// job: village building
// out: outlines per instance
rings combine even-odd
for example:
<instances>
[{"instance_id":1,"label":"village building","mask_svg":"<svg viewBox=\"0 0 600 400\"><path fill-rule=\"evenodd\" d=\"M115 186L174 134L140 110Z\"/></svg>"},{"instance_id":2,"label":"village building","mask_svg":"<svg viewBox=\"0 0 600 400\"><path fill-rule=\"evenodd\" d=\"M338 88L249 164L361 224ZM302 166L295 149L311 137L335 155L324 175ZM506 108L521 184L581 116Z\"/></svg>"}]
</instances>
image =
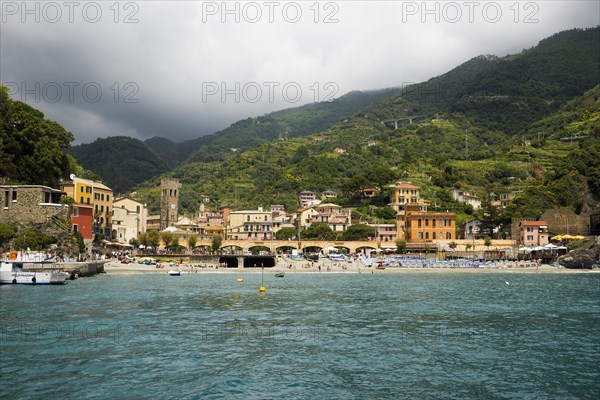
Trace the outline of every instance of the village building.
<instances>
[{"instance_id":1,"label":"village building","mask_svg":"<svg viewBox=\"0 0 600 400\"><path fill-rule=\"evenodd\" d=\"M262 207L260 207L256 210L250 210L234 211L229 214L229 218L226 235L227 235L227 239L240 240L246 239L263 240L269 240L273 239L273 221L271 211L264 211Z\"/></svg>"},{"instance_id":2,"label":"village building","mask_svg":"<svg viewBox=\"0 0 600 400\"><path fill-rule=\"evenodd\" d=\"M43 185L0 185L0 203L3 207L0 213L0 223L4 223L18 226L36 224L48 222L52 218L58 217L63 220L67 220L69 216L69 206L60 203L65 194L63 191L54 189Z\"/></svg>"},{"instance_id":3,"label":"village building","mask_svg":"<svg viewBox=\"0 0 600 400\"><path fill-rule=\"evenodd\" d=\"M451 193L454 200L462 203L471 205L475 211L481 208L482 203L480 197L475 194L471 192L460 189L454 189Z\"/></svg>"},{"instance_id":4,"label":"village building","mask_svg":"<svg viewBox=\"0 0 600 400\"><path fill-rule=\"evenodd\" d=\"M377 236L372 239L382 242L395 242L398 237L397 224L367 224L377 230Z\"/></svg>"},{"instance_id":5,"label":"village building","mask_svg":"<svg viewBox=\"0 0 600 400\"><path fill-rule=\"evenodd\" d=\"M135 228L136 232L136 236L144 232L146 232L147 228L148 211L147 210L146 204L134 199L130 197L124 196L115 199L113 203L113 209L125 209L131 214L137 214L137 225ZM114 224L114 218L113 220L113 226Z\"/></svg>"},{"instance_id":6,"label":"village building","mask_svg":"<svg viewBox=\"0 0 600 400\"><path fill-rule=\"evenodd\" d=\"M447 241L456 239L456 229L455 214L450 212L428 211L428 209L431 205L431 201L420 198L420 187L408 182L399 182L390 188L390 206L394 208L397 212L396 221L398 239L403 239L409 242L427 242L443 240Z\"/></svg>"},{"instance_id":7,"label":"village building","mask_svg":"<svg viewBox=\"0 0 600 400\"><path fill-rule=\"evenodd\" d=\"M67 196L73 198L75 205L91 205L93 208L93 229L94 233L100 233L107 237L111 236L112 225L113 191L101 182L80 178L73 175L71 181L61 183L61 190L65 192Z\"/></svg>"},{"instance_id":8,"label":"village building","mask_svg":"<svg viewBox=\"0 0 600 400\"><path fill-rule=\"evenodd\" d=\"M327 224L332 231L337 232L345 232L351 224L351 209L344 209L338 205L330 203L326 203L324 204L319 204L299 210L300 222L302 227L307 228L312 224L319 223Z\"/></svg>"},{"instance_id":9,"label":"village building","mask_svg":"<svg viewBox=\"0 0 600 400\"><path fill-rule=\"evenodd\" d=\"M549 244L548 231L548 222L541 220L539 221L525 221L521 222L520 227L520 237L519 241L522 245L529 246L543 246Z\"/></svg>"}]
</instances>

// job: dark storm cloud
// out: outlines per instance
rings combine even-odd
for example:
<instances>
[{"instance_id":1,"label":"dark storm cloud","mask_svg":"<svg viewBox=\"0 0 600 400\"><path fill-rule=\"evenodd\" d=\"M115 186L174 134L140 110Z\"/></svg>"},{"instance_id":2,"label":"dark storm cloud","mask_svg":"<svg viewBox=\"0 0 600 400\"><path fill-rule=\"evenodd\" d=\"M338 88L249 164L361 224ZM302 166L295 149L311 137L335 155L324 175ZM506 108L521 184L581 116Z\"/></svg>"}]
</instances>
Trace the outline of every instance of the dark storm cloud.
<instances>
[{"instance_id":1,"label":"dark storm cloud","mask_svg":"<svg viewBox=\"0 0 600 400\"><path fill-rule=\"evenodd\" d=\"M393 2L320 2L318 8L310 8L313 3L288 2L262 3L228 2L229 15L222 7L223 2L141 2L105 2L57 3L28 2L26 11L22 2L2 2L0 37L0 78L11 90L12 97L35 106L73 132L79 143L111 135L129 135L143 139L157 135L179 140L192 138L224 128L239 119L323 99L329 95L338 96L350 90L383 88L421 81L442 73L479 54L507 55L532 46L542 39L561 30L598 25L599 7L596 1L572 2L568 1L532 2L486 2Z\"/></svg>"}]
</instances>

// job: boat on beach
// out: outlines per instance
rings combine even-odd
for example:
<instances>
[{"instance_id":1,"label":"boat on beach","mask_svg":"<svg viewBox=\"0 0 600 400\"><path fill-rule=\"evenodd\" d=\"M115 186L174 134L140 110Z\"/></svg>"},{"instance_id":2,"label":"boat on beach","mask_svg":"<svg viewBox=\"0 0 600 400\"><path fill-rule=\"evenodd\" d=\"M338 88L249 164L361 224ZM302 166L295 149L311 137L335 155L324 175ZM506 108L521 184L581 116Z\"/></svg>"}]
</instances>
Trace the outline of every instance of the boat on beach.
<instances>
[{"instance_id":1,"label":"boat on beach","mask_svg":"<svg viewBox=\"0 0 600 400\"><path fill-rule=\"evenodd\" d=\"M20 284L37 285L60 284L65 284L67 279L67 274L56 270L52 271L42 270L24 270L24 264L44 265L49 263L39 262L38 263L10 260L8 261L2 261L0 265L0 284Z\"/></svg>"}]
</instances>

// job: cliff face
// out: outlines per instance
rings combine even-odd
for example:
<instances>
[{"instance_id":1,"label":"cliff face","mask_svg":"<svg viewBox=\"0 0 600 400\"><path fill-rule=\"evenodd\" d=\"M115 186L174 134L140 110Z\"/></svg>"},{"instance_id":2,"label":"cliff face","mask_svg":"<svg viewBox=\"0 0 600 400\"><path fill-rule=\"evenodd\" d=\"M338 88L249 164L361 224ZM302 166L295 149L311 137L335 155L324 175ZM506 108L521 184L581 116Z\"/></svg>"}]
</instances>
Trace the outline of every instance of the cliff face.
<instances>
[{"instance_id":1,"label":"cliff face","mask_svg":"<svg viewBox=\"0 0 600 400\"><path fill-rule=\"evenodd\" d=\"M583 269L600 268L600 237L594 237L592 238L587 238L578 242L574 242L568 247L572 250L569 253L558 258L557 262L566 268Z\"/></svg>"}]
</instances>

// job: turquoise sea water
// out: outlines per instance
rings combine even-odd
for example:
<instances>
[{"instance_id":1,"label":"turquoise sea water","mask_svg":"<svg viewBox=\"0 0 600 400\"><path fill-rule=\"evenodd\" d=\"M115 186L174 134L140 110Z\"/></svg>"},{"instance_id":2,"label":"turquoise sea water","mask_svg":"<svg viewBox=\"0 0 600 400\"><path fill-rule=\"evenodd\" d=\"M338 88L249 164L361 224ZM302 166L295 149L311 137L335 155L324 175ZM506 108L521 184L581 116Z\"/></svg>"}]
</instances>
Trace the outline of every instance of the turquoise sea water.
<instances>
[{"instance_id":1,"label":"turquoise sea water","mask_svg":"<svg viewBox=\"0 0 600 400\"><path fill-rule=\"evenodd\" d=\"M106 275L76 280L63 287L0 286L0 397L8 399L31 398L56 399L114 398L157 399L389 399L447 398L452 399L600 399L600 274L403 273L399 274L287 274L282 280L265 273L266 294L258 294L261 275L245 275L245 283L238 283L234 274L201 274L172 277L164 275Z\"/></svg>"}]
</instances>

